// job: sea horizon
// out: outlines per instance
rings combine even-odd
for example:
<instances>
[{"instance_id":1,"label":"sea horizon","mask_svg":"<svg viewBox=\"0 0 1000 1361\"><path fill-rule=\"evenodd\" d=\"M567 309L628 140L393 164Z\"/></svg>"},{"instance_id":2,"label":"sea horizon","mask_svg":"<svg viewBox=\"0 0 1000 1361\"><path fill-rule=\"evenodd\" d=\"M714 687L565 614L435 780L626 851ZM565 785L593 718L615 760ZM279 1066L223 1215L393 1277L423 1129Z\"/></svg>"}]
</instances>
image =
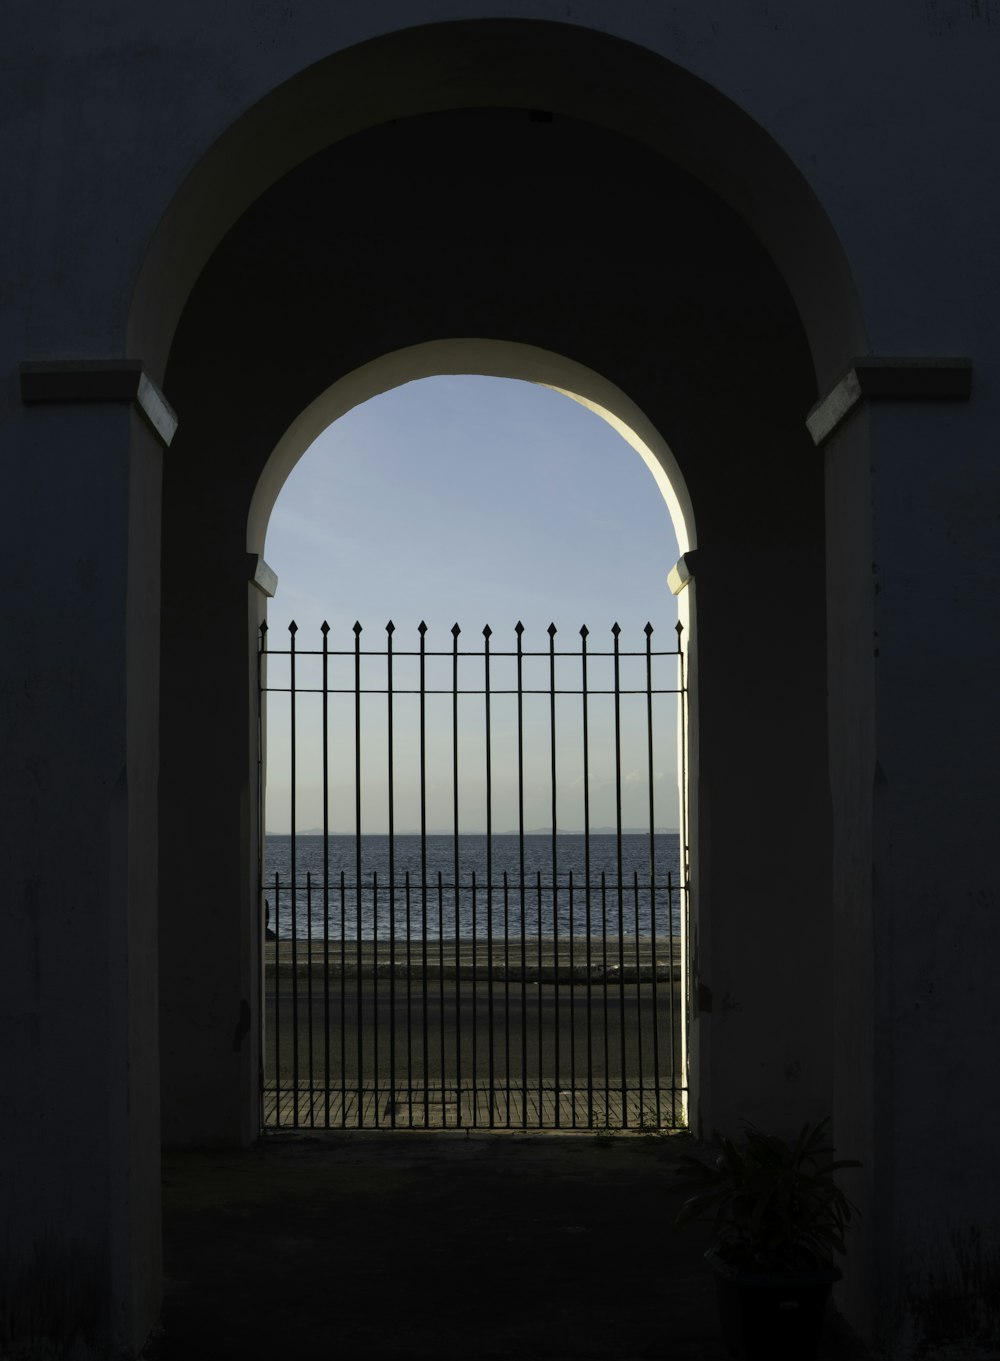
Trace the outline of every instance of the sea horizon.
<instances>
[{"instance_id":1,"label":"sea horizon","mask_svg":"<svg viewBox=\"0 0 1000 1361\"><path fill-rule=\"evenodd\" d=\"M679 834L667 832L621 835L592 829L589 839L582 833L540 833L459 833L395 834L362 832L359 842L355 833L296 834L294 841L289 833L268 834L261 888L276 916L282 938L292 931L292 897L296 899L295 930L306 937L319 933L321 909L359 938L385 938L393 933L397 912L405 914L408 895L414 916L413 927L436 937L463 937L473 931L486 935L488 919L499 936L527 928L534 935L576 935L590 911L604 935L619 918L625 934L666 936L679 928L683 889Z\"/></svg>"}]
</instances>

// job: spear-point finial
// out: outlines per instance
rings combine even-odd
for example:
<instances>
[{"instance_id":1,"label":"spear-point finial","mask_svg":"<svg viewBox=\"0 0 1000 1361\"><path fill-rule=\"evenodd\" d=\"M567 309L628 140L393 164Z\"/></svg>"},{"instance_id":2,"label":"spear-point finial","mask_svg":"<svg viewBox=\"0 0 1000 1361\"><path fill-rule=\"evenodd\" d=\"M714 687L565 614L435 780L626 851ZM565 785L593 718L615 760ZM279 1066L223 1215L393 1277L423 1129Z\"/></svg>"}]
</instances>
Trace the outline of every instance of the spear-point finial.
<instances>
[{"instance_id":1,"label":"spear-point finial","mask_svg":"<svg viewBox=\"0 0 1000 1361\"><path fill-rule=\"evenodd\" d=\"M653 627L651 622L647 621L644 630L645 635L646 633L647 639L651 637L654 631Z\"/></svg>"},{"instance_id":2,"label":"spear-point finial","mask_svg":"<svg viewBox=\"0 0 1000 1361\"><path fill-rule=\"evenodd\" d=\"M586 639L589 635L589 630L586 625L582 625L580 629L580 634L583 639Z\"/></svg>"},{"instance_id":3,"label":"spear-point finial","mask_svg":"<svg viewBox=\"0 0 1000 1361\"><path fill-rule=\"evenodd\" d=\"M680 644L681 637L684 630L684 626L679 619L675 627L678 639L678 644Z\"/></svg>"},{"instance_id":4,"label":"spear-point finial","mask_svg":"<svg viewBox=\"0 0 1000 1361\"><path fill-rule=\"evenodd\" d=\"M395 632L395 627L393 622L390 618L386 626L386 630L387 634L391 636Z\"/></svg>"},{"instance_id":5,"label":"spear-point finial","mask_svg":"<svg viewBox=\"0 0 1000 1361\"><path fill-rule=\"evenodd\" d=\"M353 627L353 631L357 637L361 635L362 630L362 626L359 621L356 620Z\"/></svg>"},{"instance_id":6,"label":"spear-point finial","mask_svg":"<svg viewBox=\"0 0 1000 1361\"><path fill-rule=\"evenodd\" d=\"M426 634L428 626L427 626L425 621L422 620L418 626L418 632L422 637Z\"/></svg>"},{"instance_id":7,"label":"spear-point finial","mask_svg":"<svg viewBox=\"0 0 1000 1361\"><path fill-rule=\"evenodd\" d=\"M326 637L330 630L330 624L325 620L322 622L320 632Z\"/></svg>"},{"instance_id":8,"label":"spear-point finial","mask_svg":"<svg viewBox=\"0 0 1000 1361\"><path fill-rule=\"evenodd\" d=\"M454 638L457 639L461 632L461 629L457 621L453 625L451 631Z\"/></svg>"},{"instance_id":9,"label":"spear-point finial","mask_svg":"<svg viewBox=\"0 0 1000 1361\"><path fill-rule=\"evenodd\" d=\"M557 632L557 628L554 623L555 622L550 622L547 631L550 639L554 637Z\"/></svg>"},{"instance_id":10,"label":"spear-point finial","mask_svg":"<svg viewBox=\"0 0 1000 1361\"><path fill-rule=\"evenodd\" d=\"M524 631L524 625L520 620L516 623L514 631L520 637Z\"/></svg>"},{"instance_id":11,"label":"spear-point finial","mask_svg":"<svg viewBox=\"0 0 1000 1361\"><path fill-rule=\"evenodd\" d=\"M298 629L297 623L293 620L289 623L288 629L289 633L294 636L297 633Z\"/></svg>"},{"instance_id":12,"label":"spear-point finial","mask_svg":"<svg viewBox=\"0 0 1000 1361\"><path fill-rule=\"evenodd\" d=\"M486 639L490 638L492 634L492 630L488 624L483 628L483 635Z\"/></svg>"},{"instance_id":13,"label":"spear-point finial","mask_svg":"<svg viewBox=\"0 0 1000 1361\"><path fill-rule=\"evenodd\" d=\"M612 627L611 631L616 639L620 636L621 630L619 624L615 622Z\"/></svg>"}]
</instances>

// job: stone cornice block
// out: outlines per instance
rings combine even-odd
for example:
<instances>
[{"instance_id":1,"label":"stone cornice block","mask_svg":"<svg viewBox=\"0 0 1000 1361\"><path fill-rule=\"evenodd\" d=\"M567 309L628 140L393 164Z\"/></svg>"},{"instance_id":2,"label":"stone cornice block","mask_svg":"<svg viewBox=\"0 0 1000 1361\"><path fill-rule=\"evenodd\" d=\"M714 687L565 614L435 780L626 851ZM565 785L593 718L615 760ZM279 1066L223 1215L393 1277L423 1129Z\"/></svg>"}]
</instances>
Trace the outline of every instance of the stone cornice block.
<instances>
[{"instance_id":1,"label":"stone cornice block","mask_svg":"<svg viewBox=\"0 0 1000 1361\"><path fill-rule=\"evenodd\" d=\"M92 402L135 403L165 447L170 445L179 421L176 414L162 393L145 372L141 360L66 360L62 361L28 361L20 365L21 399L26 404L66 402Z\"/></svg>"},{"instance_id":2,"label":"stone cornice block","mask_svg":"<svg viewBox=\"0 0 1000 1361\"><path fill-rule=\"evenodd\" d=\"M901 401L924 400L968 400L971 394L972 361L968 358L872 357L857 358L829 393L813 407L806 419L807 426L815 444L822 444L862 400L890 400Z\"/></svg>"},{"instance_id":3,"label":"stone cornice block","mask_svg":"<svg viewBox=\"0 0 1000 1361\"><path fill-rule=\"evenodd\" d=\"M268 598L273 598L277 591L278 581L277 574L270 568L261 555L253 553L247 554L249 578L252 584Z\"/></svg>"}]
</instances>

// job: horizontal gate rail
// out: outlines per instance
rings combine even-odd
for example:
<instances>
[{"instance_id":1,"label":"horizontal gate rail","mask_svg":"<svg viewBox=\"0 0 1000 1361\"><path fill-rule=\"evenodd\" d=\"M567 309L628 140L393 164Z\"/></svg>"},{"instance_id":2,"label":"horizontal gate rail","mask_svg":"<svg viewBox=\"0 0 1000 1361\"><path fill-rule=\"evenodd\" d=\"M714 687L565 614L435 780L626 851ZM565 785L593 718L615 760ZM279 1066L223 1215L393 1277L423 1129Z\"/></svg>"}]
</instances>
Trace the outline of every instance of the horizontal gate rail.
<instances>
[{"instance_id":1,"label":"horizontal gate rail","mask_svg":"<svg viewBox=\"0 0 1000 1361\"><path fill-rule=\"evenodd\" d=\"M289 833L268 836L261 858L263 945L262 1123L272 1128L659 1128L684 1124L686 1102L683 1009L689 867L683 825L676 835L657 827L655 791L660 696L676 696L682 784L685 777L685 682L681 624L672 649L654 649L650 624L641 651L624 651L616 623L608 650L594 651L586 627L575 650L557 649L554 624L545 650L529 651L518 623L512 650L496 649L488 626L480 650L460 649L457 624L448 650L428 649L424 623L415 650L397 649L390 621L383 649L362 648L359 622L350 648L332 648L326 623L317 649L301 649L293 622L287 648L274 649L262 624L259 655L261 739L278 703L284 705ZM322 827L305 834L298 827L302 786L313 799L317 749ZM645 782L645 826L641 833L624 824L625 794ZM613 823L592 826L595 790L613 790ZM543 794L550 825L540 833L529 830L527 808L540 808ZM335 789L350 830L330 829ZM641 739L643 759L623 770L623 749ZM571 803L583 830L567 834L559 824ZM447 806L448 832L430 831L430 793L438 820ZM436 696L449 700L445 722L429 712ZM371 832L373 794L380 800L382 830ZM664 666L673 667L673 684L653 683ZM399 833L401 805L417 831ZM485 823L485 831L467 832L462 820ZM401 713L406 697L417 697L416 712ZM623 709L638 696L641 717Z\"/></svg>"}]
</instances>

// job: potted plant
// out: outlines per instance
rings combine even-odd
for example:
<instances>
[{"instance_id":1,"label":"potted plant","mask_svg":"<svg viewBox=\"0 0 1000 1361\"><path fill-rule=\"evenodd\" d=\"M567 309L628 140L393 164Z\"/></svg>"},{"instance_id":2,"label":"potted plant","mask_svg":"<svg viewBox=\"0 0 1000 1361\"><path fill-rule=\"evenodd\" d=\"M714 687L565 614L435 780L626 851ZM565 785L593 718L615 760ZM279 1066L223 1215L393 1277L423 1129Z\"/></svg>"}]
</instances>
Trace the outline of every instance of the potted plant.
<instances>
[{"instance_id":1,"label":"potted plant","mask_svg":"<svg viewBox=\"0 0 1000 1361\"><path fill-rule=\"evenodd\" d=\"M833 1257L845 1251L844 1234L857 1210L833 1180L836 1170L862 1165L852 1160L832 1161L826 1121L805 1125L793 1141L767 1134L748 1124L743 1148L716 1134L721 1150L713 1166L688 1155L676 1172L685 1179L691 1192L674 1222L675 1229L696 1219L711 1218L717 1242L705 1256L715 1272L721 1320L730 1355L743 1361L807 1361L816 1355L831 1285L842 1276Z\"/></svg>"}]
</instances>

